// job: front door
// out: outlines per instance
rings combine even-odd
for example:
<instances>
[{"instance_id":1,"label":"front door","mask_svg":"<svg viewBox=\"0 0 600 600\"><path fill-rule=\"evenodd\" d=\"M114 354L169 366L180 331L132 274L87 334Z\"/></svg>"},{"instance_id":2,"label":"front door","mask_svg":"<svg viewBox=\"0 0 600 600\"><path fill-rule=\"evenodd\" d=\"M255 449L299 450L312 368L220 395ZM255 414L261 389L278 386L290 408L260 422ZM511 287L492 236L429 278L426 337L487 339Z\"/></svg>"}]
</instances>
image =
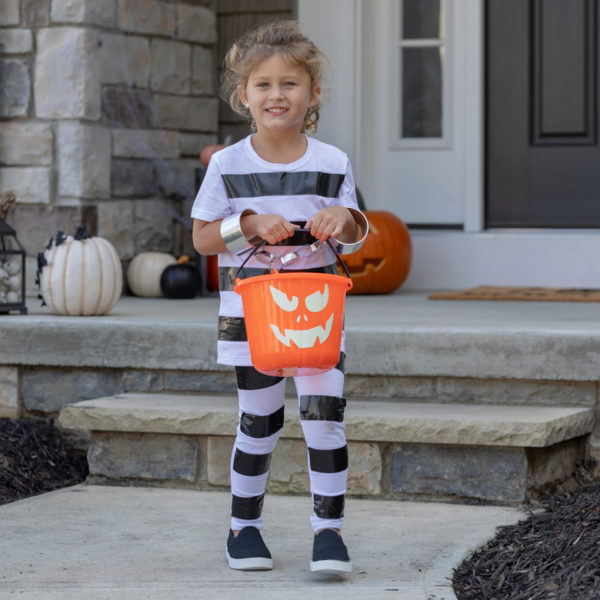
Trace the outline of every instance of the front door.
<instances>
[{"instance_id":1,"label":"front door","mask_svg":"<svg viewBox=\"0 0 600 600\"><path fill-rule=\"evenodd\" d=\"M334 66L328 84L332 95L321 114L318 137L343 149L351 157L357 184L363 193L368 208L392 211L413 228L480 231L483 223L482 180L482 26L482 0L314 0L298 0L298 16L308 34L329 57Z\"/></svg>"},{"instance_id":2,"label":"front door","mask_svg":"<svg viewBox=\"0 0 600 600\"><path fill-rule=\"evenodd\" d=\"M598 32L598 9L596 0L487 0L486 11L487 66L486 226L491 227L554 227L561 228L600 227L600 148L597 131L599 98L597 88L599 63Z\"/></svg>"},{"instance_id":3,"label":"front door","mask_svg":"<svg viewBox=\"0 0 600 600\"><path fill-rule=\"evenodd\" d=\"M360 64L360 115L358 121L360 144L357 169L359 183L370 207L393 211L409 225L422 227L450 227L462 229L464 221L465 185L464 161L465 157L465 113L467 106L464 93L466 32L464 28L465 2L449 0L380 0L361 3L360 30L363 47Z\"/></svg>"}]
</instances>

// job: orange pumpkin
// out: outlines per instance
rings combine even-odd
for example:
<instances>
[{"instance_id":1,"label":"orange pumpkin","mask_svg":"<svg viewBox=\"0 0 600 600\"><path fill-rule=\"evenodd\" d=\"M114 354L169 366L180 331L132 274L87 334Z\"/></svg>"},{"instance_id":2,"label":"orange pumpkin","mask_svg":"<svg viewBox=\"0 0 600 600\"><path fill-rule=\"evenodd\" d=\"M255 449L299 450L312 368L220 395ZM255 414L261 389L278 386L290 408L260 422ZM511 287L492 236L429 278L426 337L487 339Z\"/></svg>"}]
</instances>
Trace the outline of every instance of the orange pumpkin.
<instances>
[{"instance_id":1,"label":"orange pumpkin","mask_svg":"<svg viewBox=\"0 0 600 600\"><path fill-rule=\"evenodd\" d=\"M364 211L369 223L369 233L362 247L356 252L342 257L350 272L354 286L348 293L353 294L383 294L395 291L406 279L409 273L412 259L412 245L408 229L402 221L392 213L387 211ZM339 273L343 274L342 267L338 267Z\"/></svg>"},{"instance_id":2,"label":"orange pumpkin","mask_svg":"<svg viewBox=\"0 0 600 600\"><path fill-rule=\"evenodd\" d=\"M219 291L218 266L218 259L217 255L207 256L206 263L206 286L209 291ZM211 158L214 153L224 148L225 144L211 144L202 148L200 155L200 159L203 165L208 166Z\"/></svg>"},{"instance_id":3,"label":"orange pumpkin","mask_svg":"<svg viewBox=\"0 0 600 600\"><path fill-rule=\"evenodd\" d=\"M206 257L206 286L209 291L214 292L219 291L219 282L218 259L218 255L210 255Z\"/></svg>"},{"instance_id":4,"label":"orange pumpkin","mask_svg":"<svg viewBox=\"0 0 600 600\"><path fill-rule=\"evenodd\" d=\"M202 148L200 155L200 159L202 163L207 167L213 154L218 151L224 148L225 146L221 144L211 144Z\"/></svg>"}]
</instances>

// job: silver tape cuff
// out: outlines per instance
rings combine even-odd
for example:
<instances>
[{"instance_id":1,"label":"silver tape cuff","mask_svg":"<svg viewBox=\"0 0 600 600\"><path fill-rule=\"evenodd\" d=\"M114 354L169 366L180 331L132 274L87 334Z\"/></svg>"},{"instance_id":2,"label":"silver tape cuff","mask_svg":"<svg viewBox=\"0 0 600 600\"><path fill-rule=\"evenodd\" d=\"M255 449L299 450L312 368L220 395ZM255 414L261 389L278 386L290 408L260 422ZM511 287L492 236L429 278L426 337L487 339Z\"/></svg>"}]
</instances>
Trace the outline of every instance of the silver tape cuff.
<instances>
[{"instance_id":1,"label":"silver tape cuff","mask_svg":"<svg viewBox=\"0 0 600 600\"><path fill-rule=\"evenodd\" d=\"M257 214L248 208L240 213L233 214L226 217L222 220L220 227L220 234L226 247L231 253L235 254L247 248L252 243L246 239L241 230L241 217L250 214Z\"/></svg>"},{"instance_id":2,"label":"silver tape cuff","mask_svg":"<svg viewBox=\"0 0 600 600\"><path fill-rule=\"evenodd\" d=\"M369 224L367 218L360 210L352 208L348 208L361 230L362 236L359 240L353 243L344 243L337 240L335 242L337 252L341 255L347 255L356 252L363 244L369 231Z\"/></svg>"}]
</instances>

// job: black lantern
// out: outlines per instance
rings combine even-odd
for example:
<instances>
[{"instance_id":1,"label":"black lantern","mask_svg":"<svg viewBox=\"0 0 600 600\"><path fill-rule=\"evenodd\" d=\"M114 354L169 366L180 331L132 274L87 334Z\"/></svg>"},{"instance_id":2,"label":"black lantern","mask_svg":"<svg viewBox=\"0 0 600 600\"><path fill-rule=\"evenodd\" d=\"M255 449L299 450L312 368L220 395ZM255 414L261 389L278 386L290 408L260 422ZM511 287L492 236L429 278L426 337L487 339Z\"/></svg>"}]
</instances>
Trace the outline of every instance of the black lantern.
<instances>
[{"instance_id":1,"label":"black lantern","mask_svg":"<svg viewBox=\"0 0 600 600\"><path fill-rule=\"evenodd\" d=\"M18 311L22 314L27 314L25 303L25 288L26 284L25 275L25 250L17 238L15 230L4 221L0 219L0 314L6 314L12 311Z\"/></svg>"}]
</instances>

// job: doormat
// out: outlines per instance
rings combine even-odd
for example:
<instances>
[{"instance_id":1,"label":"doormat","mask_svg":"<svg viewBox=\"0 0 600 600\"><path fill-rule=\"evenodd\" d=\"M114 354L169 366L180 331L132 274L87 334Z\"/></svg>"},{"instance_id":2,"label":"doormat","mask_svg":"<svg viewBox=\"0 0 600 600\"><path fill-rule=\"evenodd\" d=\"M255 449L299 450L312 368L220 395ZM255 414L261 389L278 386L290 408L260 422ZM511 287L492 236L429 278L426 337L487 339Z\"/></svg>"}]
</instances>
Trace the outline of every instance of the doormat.
<instances>
[{"instance_id":1,"label":"doormat","mask_svg":"<svg viewBox=\"0 0 600 600\"><path fill-rule=\"evenodd\" d=\"M600 302L600 289L568 288L524 287L482 286L473 288L435 293L428 296L431 300L476 300L499 301L545 301L556 302L560 301L573 302Z\"/></svg>"}]
</instances>

